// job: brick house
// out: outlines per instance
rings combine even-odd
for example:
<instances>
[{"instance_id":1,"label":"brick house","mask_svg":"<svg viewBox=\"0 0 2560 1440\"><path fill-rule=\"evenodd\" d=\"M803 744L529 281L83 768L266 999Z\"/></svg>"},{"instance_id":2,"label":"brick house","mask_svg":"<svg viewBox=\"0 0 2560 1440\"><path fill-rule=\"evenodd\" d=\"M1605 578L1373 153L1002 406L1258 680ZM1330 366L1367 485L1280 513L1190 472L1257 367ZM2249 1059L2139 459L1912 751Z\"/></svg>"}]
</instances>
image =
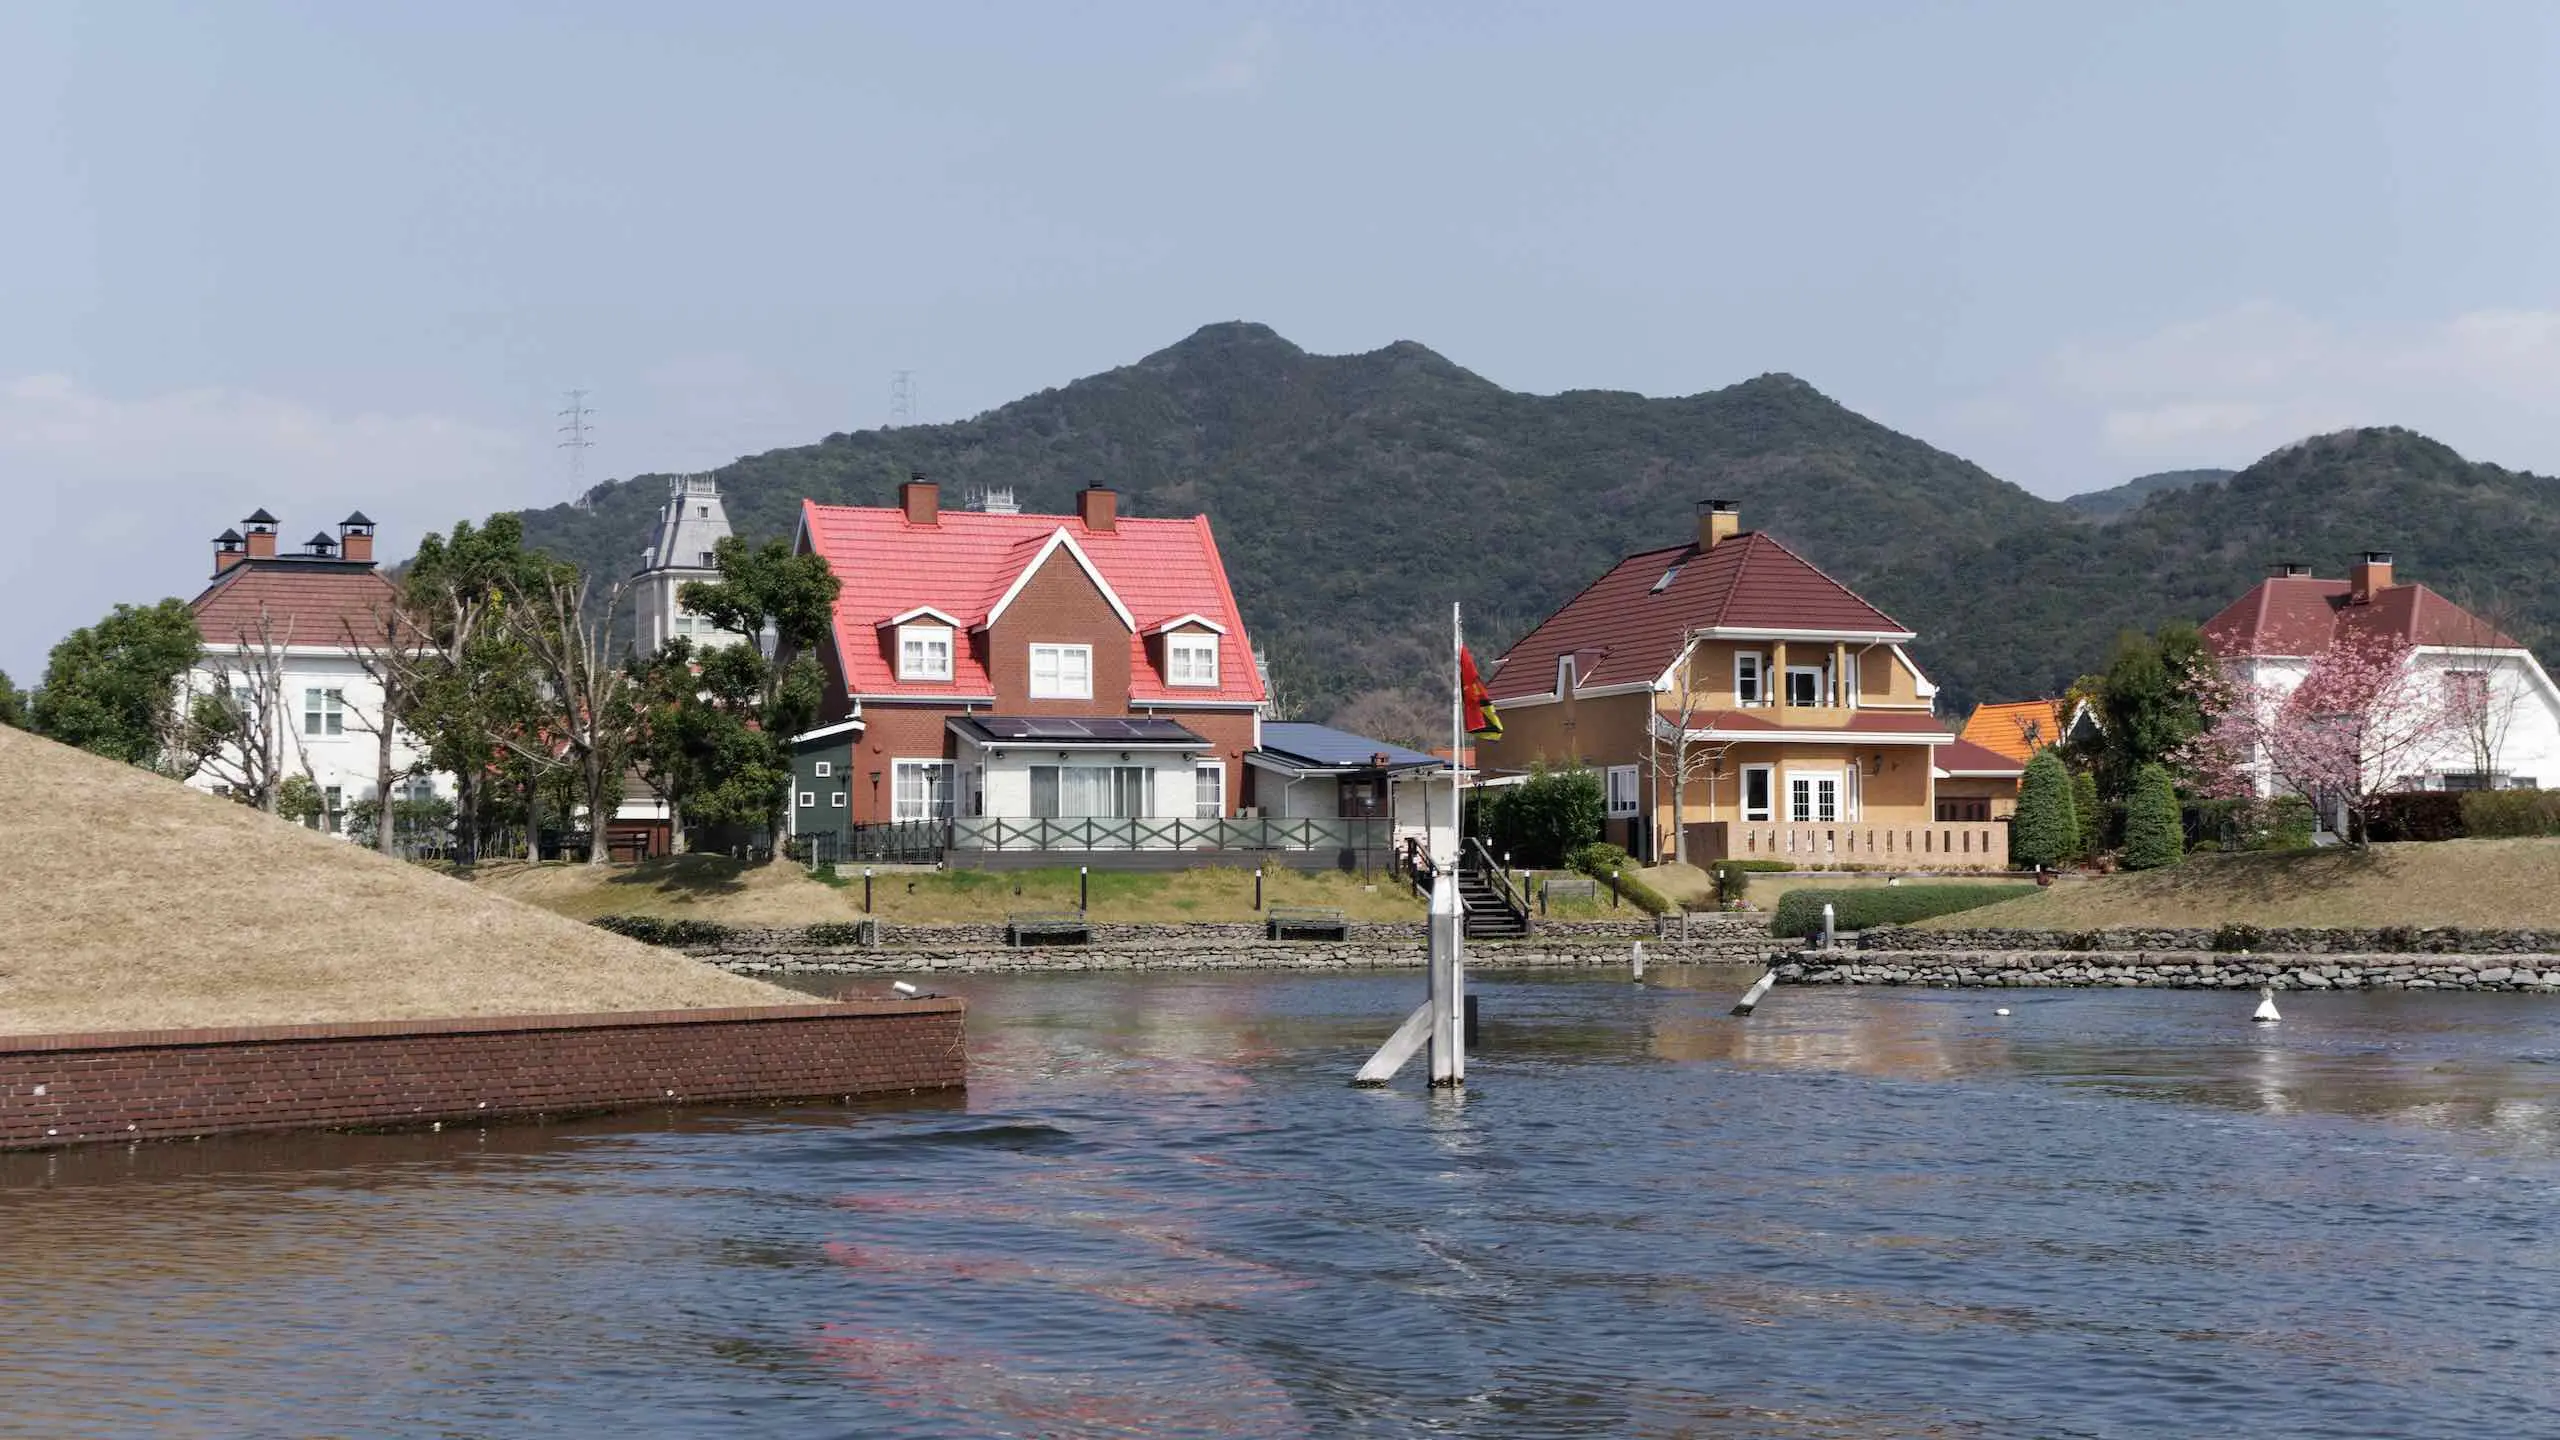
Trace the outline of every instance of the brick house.
<instances>
[{"instance_id":1,"label":"brick house","mask_svg":"<svg viewBox=\"0 0 2560 1440\"><path fill-rule=\"evenodd\" d=\"M896 508L804 504L796 546L824 557L842 586L824 655L830 690L819 728L800 749L791 815L806 828L951 821L954 849L1145 849L1129 822L1219 822L1237 814L1245 756L1257 748L1265 690L1208 520L1121 517L1113 490L1089 487L1068 516L942 509L937 485L920 477L901 485ZM1150 824L1147 834L1172 837L1176 829Z\"/></svg>"},{"instance_id":2,"label":"brick house","mask_svg":"<svg viewBox=\"0 0 2560 1440\"><path fill-rule=\"evenodd\" d=\"M1589 765L1605 778L1608 837L1638 855L1703 864L1726 858L1937 869L2005 869L2007 827L1988 821L1942 822L1937 805L1942 757L1968 769L1995 765L1999 758L1964 746L1932 710L1936 690L1907 652L1914 633L1768 535L1742 529L1732 506L1717 501L1701 506L1694 540L1628 556L1510 648L1487 682L1506 724L1503 737L1480 744L1484 767L1517 773L1539 763Z\"/></svg>"}]
</instances>

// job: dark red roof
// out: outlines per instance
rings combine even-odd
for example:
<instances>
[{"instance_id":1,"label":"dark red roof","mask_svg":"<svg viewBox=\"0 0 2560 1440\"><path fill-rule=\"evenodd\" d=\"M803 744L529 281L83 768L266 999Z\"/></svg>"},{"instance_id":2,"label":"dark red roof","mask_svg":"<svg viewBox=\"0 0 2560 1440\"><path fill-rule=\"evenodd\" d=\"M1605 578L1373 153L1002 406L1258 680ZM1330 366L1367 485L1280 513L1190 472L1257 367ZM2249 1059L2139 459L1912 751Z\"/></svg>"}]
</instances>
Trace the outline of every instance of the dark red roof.
<instances>
[{"instance_id":1,"label":"dark red roof","mask_svg":"<svg viewBox=\"0 0 2560 1440\"><path fill-rule=\"evenodd\" d=\"M2369 603L2354 603L2349 582L2305 577L2270 577L2203 625L2202 635L2218 656L2309 656L2323 654L2341 634L2361 631L2424 646L2521 648L2514 639L2422 584L2397 584L2380 588Z\"/></svg>"},{"instance_id":2,"label":"dark red roof","mask_svg":"<svg viewBox=\"0 0 2560 1440\"><path fill-rule=\"evenodd\" d=\"M1704 552L1693 544L1630 555L1512 647L1487 683L1495 700L1553 693L1559 658L1573 655L1577 685L1587 687L1651 682L1679 656L1685 632L1702 628L1907 634L1906 628L1763 532L1742 532Z\"/></svg>"},{"instance_id":3,"label":"dark red roof","mask_svg":"<svg viewBox=\"0 0 2560 1440\"><path fill-rule=\"evenodd\" d=\"M204 644L211 646L258 645L262 605L277 644L308 647L343 647L349 644L380 645L386 638L381 617L398 595L394 585L368 564L295 558L244 559L216 580L191 603Z\"/></svg>"},{"instance_id":4,"label":"dark red roof","mask_svg":"<svg viewBox=\"0 0 2560 1440\"><path fill-rule=\"evenodd\" d=\"M1959 738L1951 743L1936 747L1933 756L1935 766L1944 771L1972 776L2023 776L2024 763L1983 745Z\"/></svg>"},{"instance_id":5,"label":"dark red roof","mask_svg":"<svg viewBox=\"0 0 2560 1440\"><path fill-rule=\"evenodd\" d=\"M911 524L900 508L828 506L804 501L804 525L809 544L841 581L834 622L850 693L928 698L991 694L992 682L968 645L954 646L952 681L927 684L901 683L879 640L878 626L920 606L944 611L965 630L979 627L1056 534L1064 533L1090 561L1132 616L1131 701L1156 704L1258 702L1265 697L1250 645L1207 519L1118 518L1112 531L1089 530L1077 517L942 510L933 525ZM1220 628L1218 687L1169 686L1148 654L1147 640L1157 625L1196 613Z\"/></svg>"}]
</instances>

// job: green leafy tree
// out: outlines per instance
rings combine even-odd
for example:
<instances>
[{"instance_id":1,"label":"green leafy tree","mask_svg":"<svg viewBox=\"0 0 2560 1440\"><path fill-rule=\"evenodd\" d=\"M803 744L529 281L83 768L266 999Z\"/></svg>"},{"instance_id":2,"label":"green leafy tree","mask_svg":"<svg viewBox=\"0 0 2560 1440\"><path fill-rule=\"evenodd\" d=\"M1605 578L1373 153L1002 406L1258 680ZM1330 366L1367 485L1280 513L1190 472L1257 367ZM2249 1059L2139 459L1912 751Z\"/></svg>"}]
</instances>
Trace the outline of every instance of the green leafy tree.
<instances>
[{"instance_id":1,"label":"green leafy tree","mask_svg":"<svg viewBox=\"0 0 2560 1440\"><path fill-rule=\"evenodd\" d=\"M2095 858L2104 848L2105 814L2099 797L2094 774L2085 768L2072 771L2072 800L2078 827L2078 846L2074 857L2085 861Z\"/></svg>"},{"instance_id":2,"label":"green leafy tree","mask_svg":"<svg viewBox=\"0 0 2560 1440\"><path fill-rule=\"evenodd\" d=\"M713 648L700 656L701 689L709 704L735 724L704 734L713 751L692 796L695 816L706 821L762 826L770 836L772 853L780 854L791 770L789 740L818 720L825 697L824 671L813 655L830 630L840 583L821 556L795 553L787 542L773 540L758 548L732 537L714 548L720 580L689 582L680 588L680 603L724 630L746 637L742 642ZM769 631L773 645L770 657L763 647Z\"/></svg>"},{"instance_id":3,"label":"green leafy tree","mask_svg":"<svg viewBox=\"0 0 2560 1440\"><path fill-rule=\"evenodd\" d=\"M278 786L273 811L278 817L309 827L326 813L326 797L321 788L309 776L296 774L285 777Z\"/></svg>"},{"instance_id":4,"label":"green leafy tree","mask_svg":"<svg viewBox=\"0 0 2560 1440\"><path fill-rule=\"evenodd\" d=\"M401 581L401 607L410 618L416 643L383 651L383 663L408 670L398 722L419 741L430 768L454 775L456 858L475 862L493 821L523 822L521 815L484 813L502 767L506 737L532 733L536 696L533 658L506 617L539 582L540 558L524 550L519 517L500 513L478 527L459 521L448 537L429 533Z\"/></svg>"},{"instance_id":5,"label":"green leafy tree","mask_svg":"<svg viewBox=\"0 0 2560 1440\"><path fill-rule=\"evenodd\" d=\"M2169 771L2160 764L2148 764L2138 770L2128 802L2124 851L2125 864L2131 869L2151 869L2176 864L2184 857L2184 841L2178 800Z\"/></svg>"},{"instance_id":6,"label":"green leafy tree","mask_svg":"<svg viewBox=\"0 0 2560 1440\"><path fill-rule=\"evenodd\" d=\"M171 598L148 607L121 604L97 624L76 630L53 648L42 686L30 710L33 730L59 741L138 766L173 764L172 729L181 721L177 711L179 681L201 653L201 637L194 617L184 602Z\"/></svg>"},{"instance_id":7,"label":"green leafy tree","mask_svg":"<svg viewBox=\"0 0 2560 1440\"><path fill-rule=\"evenodd\" d=\"M1497 856L1508 855L1513 863L1532 868L1560 867L1572 852L1601 838L1606 814L1605 794L1598 774L1585 768L1553 769L1540 768L1519 786L1510 788L1495 807L1490 818L1492 848Z\"/></svg>"},{"instance_id":8,"label":"green leafy tree","mask_svg":"<svg viewBox=\"0 0 2560 1440\"><path fill-rule=\"evenodd\" d=\"M2120 637L2106 669L2074 686L2073 697L2091 702L2099 723L2082 761L2094 770L2100 794L2120 800L2129 799L2135 777L2144 765L2172 763L2172 757L2210 726L2209 701L2214 660L2194 625L2173 621L2151 637L2129 632Z\"/></svg>"},{"instance_id":9,"label":"green leafy tree","mask_svg":"<svg viewBox=\"0 0 2560 1440\"><path fill-rule=\"evenodd\" d=\"M2039 750L2026 766L2010 834L2011 861L2021 865L2056 866L2067 863L2080 849L2080 827L2074 808L2071 778L2060 756L2050 749Z\"/></svg>"},{"instance_id":10,"label":"green leafy tree","mask_svg":"<svg viewBox=\"0 0 2560 1440\"><path fill-rule=\"evenodd\" d=\"M0 671L0 725L24 729L27 724L27 711L28 697L16 688L5 671Z\"/></svg>"}]
</instances>

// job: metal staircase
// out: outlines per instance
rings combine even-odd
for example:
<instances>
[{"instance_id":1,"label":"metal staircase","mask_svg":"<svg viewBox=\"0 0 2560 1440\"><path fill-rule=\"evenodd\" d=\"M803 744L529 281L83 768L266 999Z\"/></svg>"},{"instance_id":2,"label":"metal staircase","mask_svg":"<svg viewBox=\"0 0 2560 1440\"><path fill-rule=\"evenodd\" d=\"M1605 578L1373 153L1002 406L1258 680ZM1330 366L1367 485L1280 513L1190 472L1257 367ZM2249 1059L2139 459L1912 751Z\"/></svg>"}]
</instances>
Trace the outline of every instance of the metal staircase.
<instances>
[{"instance_id":1,"label":"metal staircase","mask_svg":"<svg viewBox=\"0 0 2560 1440\"><path fill-rule=\"evenodd\" d=\"M1531 929L1529 908L1525 898L1493 860L1480 839L1470 837L1463 848L1458 874L1458 888L1464 916L1464 935L1469 939L1501 940L1527 938Z\"/></svg>"}]
</instances>

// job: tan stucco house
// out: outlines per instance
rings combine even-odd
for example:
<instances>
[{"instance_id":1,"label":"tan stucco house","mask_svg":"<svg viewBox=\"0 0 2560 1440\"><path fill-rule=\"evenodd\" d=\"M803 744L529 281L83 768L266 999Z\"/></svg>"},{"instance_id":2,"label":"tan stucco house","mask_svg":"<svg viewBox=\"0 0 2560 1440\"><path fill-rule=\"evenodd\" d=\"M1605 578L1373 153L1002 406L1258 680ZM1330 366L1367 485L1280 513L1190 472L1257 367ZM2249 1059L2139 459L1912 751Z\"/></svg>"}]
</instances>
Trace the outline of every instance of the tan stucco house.
<instances>
[{"instance_id":1,"label":"tan stucco house","mask_svg":"<svg viewBox=\"0 0 2560 1440\"><path fill-rule=\"evenodd\" d=\"M2005 869L2007 826L1989 821L1941 821L1936 799L1943 760L1976 770L2000 757L1973 754L1931 710L1936 690L1906 650L1915 634L1767 534L1744 530L1732 505L1702 505L1693 541L1629 556L1511 647L1486 683L1505 720L1503 737L1482 743L1481 764L1495 773L1563 763L1590 766L1605 778L1609 838L1641 856L1703 864L1726 858L1922 869Z\"/></svg>"}]
</instances>

